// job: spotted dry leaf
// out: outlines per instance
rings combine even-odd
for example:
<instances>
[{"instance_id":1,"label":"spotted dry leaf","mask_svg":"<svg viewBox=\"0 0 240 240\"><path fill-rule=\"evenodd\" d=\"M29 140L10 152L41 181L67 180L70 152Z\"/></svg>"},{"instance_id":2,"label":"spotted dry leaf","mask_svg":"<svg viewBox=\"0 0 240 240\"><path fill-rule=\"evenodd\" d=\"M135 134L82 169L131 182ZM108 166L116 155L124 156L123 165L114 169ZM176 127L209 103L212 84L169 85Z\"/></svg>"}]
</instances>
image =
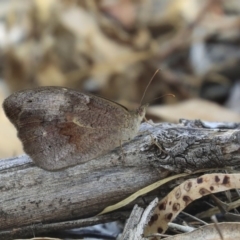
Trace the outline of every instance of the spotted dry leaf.
<instances>
[{"instance_id":1,"label":"spotted dry leaf","mask_svg":"<svg viewBox=\"0 0 240 240\"><path fill-rule=\"evenodd\" d=\"M159 202L153 211L151 217L144 230L144 236L148 236L157 233L163 233L167 230L168 222L174 220L177 215L187 206L193 201L201 197L209 194L236 188L240 188L240 174L207 174L197 178L188 180L172 190L166 197Z\"/></svg>"}]
</instances>

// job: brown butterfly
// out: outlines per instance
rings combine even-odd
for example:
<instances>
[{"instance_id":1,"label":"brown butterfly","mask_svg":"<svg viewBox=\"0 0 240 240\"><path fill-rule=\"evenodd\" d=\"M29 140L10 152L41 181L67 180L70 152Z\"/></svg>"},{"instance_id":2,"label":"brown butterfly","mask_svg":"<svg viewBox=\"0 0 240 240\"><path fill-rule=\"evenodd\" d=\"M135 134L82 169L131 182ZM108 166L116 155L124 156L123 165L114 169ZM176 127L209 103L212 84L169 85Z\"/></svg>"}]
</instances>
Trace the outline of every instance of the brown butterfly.
<instances>
[{"instance_id":1,"label":"brown butterfly","mask_svg":"<svg viewBox=\"0 0 240 240\"><path fill-rule=\"evenodd\" d=\"M6 115L18 130L18 135L23 144L24 150L38 166L46 170L53 171L83 163L116 148L121 142L128 141L136 136L140 124L145 115L146 105L141 106L135 111L130 111L121 105L103 98L69 89L58 87L39 87L39 88L21 91L15 93L10 96L4 101L3 106Z\"/></svg>"}]
</instances>

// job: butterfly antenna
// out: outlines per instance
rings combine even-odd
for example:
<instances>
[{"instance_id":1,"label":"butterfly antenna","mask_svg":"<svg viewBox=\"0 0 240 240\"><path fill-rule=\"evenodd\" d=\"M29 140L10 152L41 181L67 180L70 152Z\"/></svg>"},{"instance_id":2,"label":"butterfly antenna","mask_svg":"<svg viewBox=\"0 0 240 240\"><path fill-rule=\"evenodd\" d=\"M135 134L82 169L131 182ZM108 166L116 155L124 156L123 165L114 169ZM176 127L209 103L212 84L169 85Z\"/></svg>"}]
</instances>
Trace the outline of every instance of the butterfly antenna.
<instances>
[{"instance_id":1,"label":"butterfly antenna","mask_svg":"<svg viewBox=\"0 0 240 240\"><path fill-rule=\"evenodd\" d=\"M175 95L170 93L169 94L165 94L159 97L155 98L150 102L152 102L158 99L168 96L174 97L175 99Z\"/></svg>"},{"instance_id":2,"label":"butterfly antenna","mask_svg":"<svg viewBox=\"0 0 240 240\"><path fill-rule=\"evenodd\" d=\"M157 69L151 79L146 87L141 99L140 104L141 107L142 103L142 102L145 96L146 92L154 78L159 71L161 69Z\"/></svg>"}]
</instances>

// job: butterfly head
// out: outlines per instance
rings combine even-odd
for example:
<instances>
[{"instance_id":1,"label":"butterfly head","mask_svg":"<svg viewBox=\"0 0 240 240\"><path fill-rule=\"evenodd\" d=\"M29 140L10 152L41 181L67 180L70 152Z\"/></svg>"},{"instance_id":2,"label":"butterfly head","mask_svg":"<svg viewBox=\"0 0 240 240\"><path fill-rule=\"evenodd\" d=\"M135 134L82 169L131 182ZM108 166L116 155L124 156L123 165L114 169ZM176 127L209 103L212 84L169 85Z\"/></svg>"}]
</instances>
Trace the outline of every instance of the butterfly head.
<instances>
[{"instance_id":1,"label":"butterfly head","mask_svg":"<svg viewBox=\"0 0 240 240\"><path fill-rule=\"evenodd\" d=\"M146 110L149 104L145 104L143 105L142 105L138 108L137 108L136 112L138 116L138 117L142 122L142 119L144 119L146 112Z\"/></svg>"}]
</instances>

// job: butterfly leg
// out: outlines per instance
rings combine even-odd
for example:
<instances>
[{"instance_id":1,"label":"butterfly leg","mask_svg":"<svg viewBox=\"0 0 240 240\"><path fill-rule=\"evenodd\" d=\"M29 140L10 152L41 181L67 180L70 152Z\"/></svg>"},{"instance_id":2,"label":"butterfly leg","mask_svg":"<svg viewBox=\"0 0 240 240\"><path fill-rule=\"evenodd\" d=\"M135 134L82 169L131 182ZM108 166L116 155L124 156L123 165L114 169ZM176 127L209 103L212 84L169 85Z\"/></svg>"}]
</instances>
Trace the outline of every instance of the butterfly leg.
<instances>
[{"instance_id":1,"label":"butterfly leg","mask_svg":"<svg viewBox=\"0 0 240 240\"><path fill-rule=\"evenodd\" d=\"M150 134L151 140L153 144L157 146L163 153L168 154L160 145L156 142L151 134L150 132Z\"/></svg>"},{"instance_id":2,"label":"butterfly leg","mask_svg":"<svg viewBox=\"0 0 240 240\"><path fill-rule=\"evenodd\" d=\"M144 121L150 125L153 126L155 126L153 122L151 121L153 120L148 120L144 115Z\"/></svg>"}]
</instances>

